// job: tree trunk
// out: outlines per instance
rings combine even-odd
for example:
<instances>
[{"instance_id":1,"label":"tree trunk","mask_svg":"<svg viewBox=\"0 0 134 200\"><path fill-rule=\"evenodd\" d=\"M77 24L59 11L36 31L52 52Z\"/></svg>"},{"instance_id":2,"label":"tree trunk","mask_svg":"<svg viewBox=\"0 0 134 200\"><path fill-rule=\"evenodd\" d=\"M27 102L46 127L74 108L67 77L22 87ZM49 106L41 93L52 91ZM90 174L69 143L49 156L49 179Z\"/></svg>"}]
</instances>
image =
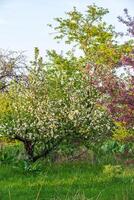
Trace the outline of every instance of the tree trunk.
<instances>
[{"instance_id":1,"label":"tree trunk","mask_svg":"<svg viewBox=\"0 0 134 200\"><path fill-rule=\"evenodd\" d=\"M25 140L24 145L26 152L27 155L29 160L33 162L34 154L34 144L30 141L26 141Z\"/></svg>"}]
</instances>

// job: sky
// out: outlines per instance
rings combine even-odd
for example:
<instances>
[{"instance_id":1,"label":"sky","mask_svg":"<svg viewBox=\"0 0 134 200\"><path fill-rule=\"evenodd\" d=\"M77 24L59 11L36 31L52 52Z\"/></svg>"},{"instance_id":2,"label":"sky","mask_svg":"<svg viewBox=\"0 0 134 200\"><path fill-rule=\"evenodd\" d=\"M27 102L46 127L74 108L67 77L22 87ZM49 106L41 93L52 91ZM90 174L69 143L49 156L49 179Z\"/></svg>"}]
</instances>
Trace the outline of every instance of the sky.
<instances>
[{"instance_id":1,"label":"sky","mask_svg":"<svg viewBox=\"0 0 134 200\"><path fill-rule=\"evenodd\" d=\"M45 55L45 49L55 49L58 51L64 50L67 48L62 44L57 44L55 40L53 40L52 34L49 34L53 31L46 25L49 23L54 23L54 17L64 17L66 12L71 10L75 6L79 10L83 12L86 10L86 6L94 3L98 6L104 7L109 9L110 13L106 17L107 22L116 26L117 30L120 31L124 29L124 26L118 22L117 16L123 15L123 8L127 8L132 16L134 16L134 0L0 0L0 48L4 49L13 50L20 50L25 51L25 53L30 59L32 56L34 47L39 47L41 52L41 53Z\"/></svg>"}]
</instances>

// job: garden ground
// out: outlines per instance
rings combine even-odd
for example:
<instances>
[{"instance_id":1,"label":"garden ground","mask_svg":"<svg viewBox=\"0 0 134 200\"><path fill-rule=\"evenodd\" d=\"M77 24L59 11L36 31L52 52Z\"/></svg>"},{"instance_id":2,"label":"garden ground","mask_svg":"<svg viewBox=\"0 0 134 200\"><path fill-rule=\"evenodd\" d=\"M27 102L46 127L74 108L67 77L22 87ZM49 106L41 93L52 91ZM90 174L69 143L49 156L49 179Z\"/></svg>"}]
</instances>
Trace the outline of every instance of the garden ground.
<instances>
[{"instance_id":1,"label":"garden ground","mask_svg":"<svg viewBox=\"0 0 134 200\"><path fill-rule=\"evenodd\" d=\"M0 200L62 200L88 200L86 199L95 200L134 200L134 168L128 168L122 169L122 173L116 176L111 176L111 174L103 174L103 166L93 166L88 163L82 163L78 163L58 164L53 164L42 165L43 169L34 172L34 171L29 172L21 168L14 165L9 164L1 165L0 170Z\"/></svg>"}]
</instances>

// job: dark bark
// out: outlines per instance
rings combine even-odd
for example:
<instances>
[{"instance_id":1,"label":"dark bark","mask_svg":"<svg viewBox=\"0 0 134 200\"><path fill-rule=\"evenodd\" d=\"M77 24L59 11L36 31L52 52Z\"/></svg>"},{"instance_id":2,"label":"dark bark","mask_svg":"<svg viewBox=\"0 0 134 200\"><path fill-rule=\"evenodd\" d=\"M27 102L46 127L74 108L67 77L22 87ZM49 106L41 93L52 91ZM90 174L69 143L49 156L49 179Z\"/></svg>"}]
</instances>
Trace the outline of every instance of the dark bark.
<instances>
[{"instance_id":1,"label":"dark bark","mask_svg":"<svg viewBox=\"0 0 134 200\"><path fill-rule=\"evenodd\" d=\"M33 161L34 154L34 150L35 142L32 141L24 138L20 136L17 135L13 138L20 141L23 143L23 144L27 155L29 160L32 161Z\"/></svg>"},{"instance_id":2,"label":"dark bark","mask_svg":"<svg viewBox=\"0 0 134 200\"><path fill-rule=\"evenodd\" d=\"M30 141L25 141L24 144L25 149L29 160L33 162L34 156L34 144Z\"/></svg>"}]
</instances>

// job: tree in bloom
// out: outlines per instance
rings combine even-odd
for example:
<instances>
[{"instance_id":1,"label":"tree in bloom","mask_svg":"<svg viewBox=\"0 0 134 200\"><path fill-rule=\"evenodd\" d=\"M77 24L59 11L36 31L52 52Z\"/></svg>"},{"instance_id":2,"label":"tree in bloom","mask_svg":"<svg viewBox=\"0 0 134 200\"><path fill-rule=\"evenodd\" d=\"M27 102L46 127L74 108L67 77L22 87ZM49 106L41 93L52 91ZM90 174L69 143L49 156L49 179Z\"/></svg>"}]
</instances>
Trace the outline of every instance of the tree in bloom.
<instances>
[{"instance_id":1,"label":"tree in bloom","mask_svg":"<svg viewBox=\"0 0 134 200\"><path fill-rule=\"evenodd\" d=\"M97 102L98 102L99 94L94 86L89 84L89 76L76 66L76 67L71 70L66 64L64 69L54 66L48 67L43 63L41 58L39 56L36 48L35 57L35 61L29 73L27 82L22 79L19 83L15 83L10 89L8 93L2 95L6 100L4 106L6 112L0 112L0 126L1 132L4 136L21 141L24 145L28 159L33 162L42 157L46 157L49 153L59 146L63 141L77 141L84 142L88 140L90 143L95 144L100 143L106 139L112 132L113 123L107 114L105 110L100 107Z\"/></svg>"},{"instance_id":2,"label":"tree in bloom","mask_svg":"<svg viewBox=\"0 0 134 200\"><path fill-rule=\"evenodd\" d=\"M111 78L110 78L103 82L103 90L104 90L108 93L110 97L110 101L105 102L109 111L116 120L121 122L125 125L130 128L134 128L134 57L133 40L131 40L131 49L129 53L127 54L123 53L121 59L121 64L124 68L126 77L120 78L116 76L118 75L112 75ZM125 14L126 16L126 20L121 17L119 17L119 21L123 23L128 27L127 31L128 31L127 35L130 35L132 39L134 36L134 17L129 16L127 9L124 9Z\"/></svg>"},{"instance_id":3,"label":"tree in bloom","mask_svg":"<svg viewBox=\"0 0 134 200\"><path fill-rule=\"evenodd\" d=\"M133 128L134 124L134 103L133 98L134 100L134 84L133 79L127 79L127 84L126 82L119 79L117 77L115 78L112 77L111 80L105 80L103 83L103 87L101 88L106 95L105 99L103 100L104 105L106 106L108 110L111 114L114 119L121 122L126 126L130 128Z\"/></svg>"}]
</instances>

